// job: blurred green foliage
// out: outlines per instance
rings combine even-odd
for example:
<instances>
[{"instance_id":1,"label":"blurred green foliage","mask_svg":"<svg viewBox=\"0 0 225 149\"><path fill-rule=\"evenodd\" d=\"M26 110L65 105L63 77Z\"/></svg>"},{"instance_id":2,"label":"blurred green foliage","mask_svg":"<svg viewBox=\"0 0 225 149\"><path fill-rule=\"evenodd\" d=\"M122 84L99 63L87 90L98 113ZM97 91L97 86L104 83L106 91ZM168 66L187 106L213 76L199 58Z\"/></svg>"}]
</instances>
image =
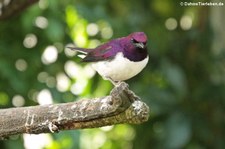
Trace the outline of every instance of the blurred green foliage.
<instances>
[{"instance_id":1,"label":"blurred green foliage","mask_svg":"<svg viewBox=\"0 0 225 149\"><path fill-rule=\"evenodd\" d=\"M68 51L65 47L72 44L82 47L95 47L99 44L113 38L124 36L135 31L144 31L149 37L148 43L150 58L148 66L137 76L129 80L130 88L148 104L151 109L149 121L143 124L132 126L127 124L88 130L65 131L58 134L40 136L49 141L41 147L51 149L71 149L78 148L87 149L91 148L114 149L146 149L150 148L157 149L177 149L181 148L190 149L201 149L210 148L221 149L225 147L225 78L225 51L225 43L224 18L225 8L216 6L211 7L197 6L180 6L180 1L164 0L159 1L153 0L125 0L97 1L85 0L67 1L41 0L39 2L21 13L0 23L0 108L6 108L16 106L26 106L35 105L46 101L40 101L44 96L48 103L53 99L54 103L70 102L85 97L95 97L107 95L113 86L109 82L103 80L91 70L89 65L79 63L79 59L72 51ZM24 148L25 137L20 137L8 141L0 142L0 148ZM35 148L42 142L36 138L30 148Z\"/></svg>"}]
</instances>

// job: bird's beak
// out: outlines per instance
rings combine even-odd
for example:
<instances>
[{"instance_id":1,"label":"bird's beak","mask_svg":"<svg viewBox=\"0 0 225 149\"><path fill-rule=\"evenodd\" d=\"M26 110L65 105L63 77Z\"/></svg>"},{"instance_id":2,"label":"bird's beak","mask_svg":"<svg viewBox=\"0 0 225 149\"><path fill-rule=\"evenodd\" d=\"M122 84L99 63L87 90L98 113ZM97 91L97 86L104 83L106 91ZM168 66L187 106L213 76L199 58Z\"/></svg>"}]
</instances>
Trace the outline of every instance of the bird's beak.
<instances>
[{"instance_id":1,"label":"bird's beak","mask_svg":"<svg viewBox=\"0 0 225 149\"><path fill-rule=\"evenodd\" d=\"M145 48L145 44L140 42L139 43L135 43L136 47L138 47L142 49Z\"/></svg>"}]
</instances>

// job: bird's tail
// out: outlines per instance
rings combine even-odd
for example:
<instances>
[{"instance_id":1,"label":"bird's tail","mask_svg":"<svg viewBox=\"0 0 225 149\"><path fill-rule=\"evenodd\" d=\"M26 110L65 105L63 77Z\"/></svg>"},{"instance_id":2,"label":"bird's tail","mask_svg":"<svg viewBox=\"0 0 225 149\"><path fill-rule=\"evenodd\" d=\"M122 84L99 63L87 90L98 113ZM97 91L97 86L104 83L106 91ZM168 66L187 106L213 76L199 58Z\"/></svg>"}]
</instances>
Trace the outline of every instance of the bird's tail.
<instances>
[{"instance_id":1,"label":"bird's tail","mask_svg":"<svg viewBox=\"0 0 225 149\"><path fill-rule=\"evenodd\" d=\"M81 48L75 47L66 47L72 50L74 50L86 55L89 51L90 53L90 49Z\"/></svg>"},{"instance_id":2,"label":"bird's tail","mask_svg":"<svg viewBox=\"0 0 225 149\"><path fill-rule=\"evenodd\" d=\"M75 47L66 47L72 50L77 51L83 54L78 54L77 56L83 59L85 58L88 53L89 51L90 53L90 49L81 48Z\"/></svg>"}]
</instances>

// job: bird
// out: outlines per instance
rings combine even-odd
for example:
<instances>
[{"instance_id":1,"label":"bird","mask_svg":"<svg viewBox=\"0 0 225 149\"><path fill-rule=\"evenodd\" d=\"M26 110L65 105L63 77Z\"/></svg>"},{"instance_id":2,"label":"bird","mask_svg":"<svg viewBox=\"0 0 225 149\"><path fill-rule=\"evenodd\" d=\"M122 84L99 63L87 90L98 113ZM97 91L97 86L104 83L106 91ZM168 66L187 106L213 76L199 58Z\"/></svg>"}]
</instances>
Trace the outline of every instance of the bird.
<instances>
[{"instance_id":1,"label":"bird","mask_svg":"<svg viewBox=\"0 0 225 149\"><path fill-rule=\"evenodd\" d=\"M72 47L67 47L73 50L77 51L83 54L82 60L80 61L85 62L90 62L94 70L96 70L103 78L103 79L111 81L114 85L116 85L120 82L127 80L135 76L142 71L145 66L147 65L149 58L147 47L147 35L143 32L133 32L127 36L111 40L98 46L95 48L90 49L86 48Z\"/></svg>"}]
</instances>

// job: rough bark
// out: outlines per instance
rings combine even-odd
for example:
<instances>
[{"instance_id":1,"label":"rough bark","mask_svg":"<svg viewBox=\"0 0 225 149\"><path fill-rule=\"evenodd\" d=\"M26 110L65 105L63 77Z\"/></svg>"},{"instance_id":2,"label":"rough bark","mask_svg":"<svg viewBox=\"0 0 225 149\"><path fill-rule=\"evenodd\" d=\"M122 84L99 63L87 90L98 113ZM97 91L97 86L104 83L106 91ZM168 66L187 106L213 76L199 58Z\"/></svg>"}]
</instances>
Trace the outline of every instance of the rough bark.
<instances>
[{"instance_id":1,"label":"rough bark","mask_svg":"<svg viewBox=\"0 0 225 149\"><path fill-rule=\"evenodd\" d=\"M16 108L2 109L0 111L0 139L5 139L13 135L25 133L35 134L44 133L53 133L58 132L61 130L78 129L89 128L93 128L121 123L139 124L148 120L149 114L149 110L148 106L139 99L133 92L129 90L127 83L122 82L111 91L110 95L105 97L86 100L82 100L75 102L59 104L55 104L42 106L36 106Z\"/></svg>"}]
</instances>

